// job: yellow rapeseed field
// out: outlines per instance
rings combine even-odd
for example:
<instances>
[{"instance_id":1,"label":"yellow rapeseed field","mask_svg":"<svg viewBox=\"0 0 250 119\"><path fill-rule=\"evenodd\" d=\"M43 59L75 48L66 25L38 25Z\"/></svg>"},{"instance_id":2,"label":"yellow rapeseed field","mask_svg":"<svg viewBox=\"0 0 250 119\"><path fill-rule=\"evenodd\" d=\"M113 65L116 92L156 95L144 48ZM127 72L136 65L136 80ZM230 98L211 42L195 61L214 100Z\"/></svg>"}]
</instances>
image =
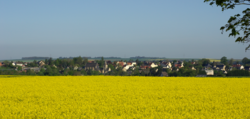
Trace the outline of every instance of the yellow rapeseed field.
<instances>
[{"instance_id":1,"label":"yellow rapeseed field","mask_svg":"<svg viewBox=\"0 0 250 119\"><path fill-rule=\"evenodd\" d=\"M196 78L180 77L176 78L166 77L137 77L103 76L31 76L0 76L0 119L34 119L39 118L56 119L65 118L63 119L96 118L109 118L113 119L120 118L149 118L160 119L164 118L168 119L191 118L203 118L210 119L215 118L234 119L239 118L246 119L250 119L250 78Z\"/></svg>"}]
</instances>

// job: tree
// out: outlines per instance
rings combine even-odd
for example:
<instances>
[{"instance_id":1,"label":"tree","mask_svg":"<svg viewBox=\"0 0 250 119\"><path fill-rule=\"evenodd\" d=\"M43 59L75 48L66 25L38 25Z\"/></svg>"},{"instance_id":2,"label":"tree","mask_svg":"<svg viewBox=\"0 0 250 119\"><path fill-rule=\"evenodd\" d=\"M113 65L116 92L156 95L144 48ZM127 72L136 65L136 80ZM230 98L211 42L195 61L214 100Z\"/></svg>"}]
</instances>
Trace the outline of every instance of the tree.
<instances>
[{"instance_id":1,"label":"tree","mask_svg":"<svg viewBox=\"0 0 250 119\"><path fill-rule=\"evenodd\" d=\"M173 64L175 64L177 61L178 60L173 60Z\"/></svg>"},{"instance_id":2,"label":"tree","mask_svg":"<svg viewBox=\"0 0 250 119\"><path fill-rule=\"evenodd\" d=\"M17 70L20 71L22 70L22 67L20 66L19 65Z\"/></svg>"},{"instance_id":3,"label":"tree","mask_svg":"<svg viewBox=\"0 0 250 119\"><path fill-rule=\"evenodd\" d=\"M55 60L55 65L58 66L61 64L60 61L60 59L56 59L58 60Z\"/></svg>"},{"instance_id":4,"label":"tree","mask_svg":"<svg viewBox=\"0 0 250 119\"><path fill-rule=\"evenodd\" d=\"M221 63L225 64L226 66L228 63L227 57L223 56L221 59Z\"/></svg>"},{"instance_id":5,"label":"tree","mask_svg":"<svg viewBox=\"0 0 250 119\"><path fill-rule=\"evenodd\" d=\"M210 62L210 60L208 59L203 58L200 62L201 62L203 66L209 64Z\"/></svg>"},{"instance_id":6,"label":"tree","mask_svg":"<svg viewBox=\"0 0 250 119\"><path fill-rule=\"evenodd\" d=\"M100 67L103 68L104 64L104 58L102 56L100 63Z\"/></svg>"},{"instance_id":7,"label":"tree","mask_svg":"<svg viewBox=\"0 0 250 119\"><path fill-rule=\"evenodd\" d=\"M82 57L81 56L73 58L74 63L79 65L80 67L82 65L83 61Z\"/></svg>"},{"instance_id":8,"label":"tree","mask_svg":"<svg viewBox=\"0 0 250 119\"><path fill-rule=\"evenodd\" d=\"M233 65L233 59L232 57L229 61L229 65Z\"/></svg>"},{"instance_id":9,"label":"tree","mask_svg":"<svg viewBox=\"0 0 250 119\"><path fill-rule=\"evenodd\" d=\"M111 70L112 71L116 70L115 69L113 65L111 64L108 65L108 66Z\"/></svg>"},{"instance_id":10,"label":"tree","mask_svg":"<svg viewBox=\"0 0 250 119\"><path fill-rule=\"evenodd\" d=\"M88 58L84 58L84 64L85 66L88 62Z\"/></svg>"},{"instance_id":11,"label":"tree","mask_svg":"<svg viewBox=\"0 0 250 119\"><path fill-rule=\"evenodd\" d=\"M135 76L139 76L140 75L139 68L135 68L135 70L134 70L132 75Z\"/></svg>"},{"instance_id":12,"label":"tree","mask_svg":"<svg viewBox=\"0 0 250 119\"><path fill-rule=\"evenodd\" d=\"M48 65L48 59L45 59L45 64Z\"/></svg>"},{"instance_id":13,"label":"tree","mask_svg":"<svg viewBox=\"0 0 250 119\"><path fill-rule=\"evenodd\" d=\"M47 64L52 66L54 64L52 58L49 58L48 62L49 63Z\"/></svg>"},{"instance_id":14,"label":"tree","mask_svg":"<svg viewBox=\"0 0 250 119\"><path fill-rule=\"evenodd\" d=\"M236 40L234 41L237 42L246 43L250 42L250 36L249 38L250 32L250 8L245 9L247 10L242 11L243 15L242 18L240 14L236 14L236 15L230 17L227 24L226 25L221 27L220 29L222 32L223 33L224 29L227 33L227 31L231 30L231 32L228 37L233 36L235 37L238 36ZM237 5L250 5L250 0L204 0L204 2L210 2L210 5L216 4L216 5L221 7L223 12L226 9L235 9L233 8ZM250 45L247 47L246 47L245 51L250 49ZM244 35L241 37L239 36L241 31Z\"/></svg>"},{"instance_id":15,"label":"tree","mask_svg":"<svg viewBox=\"0 0 250 119\"><path fill-rule=\"evenodd\" d=\"M245 57L242 59L242 63L245 64L247 64L249 61L249 59Z\"/></svg>"},{"instance_id":16,"label":"tree","mask_svg":"<svg viewBox=\"0 0 250 119\"><path fill-rule=\"evenodd\" d=\"M232 70L234 71L229 71L227 75L228 76L249 76L250 75L249 71L243 70Z\"/></svg>"}]
</instances>

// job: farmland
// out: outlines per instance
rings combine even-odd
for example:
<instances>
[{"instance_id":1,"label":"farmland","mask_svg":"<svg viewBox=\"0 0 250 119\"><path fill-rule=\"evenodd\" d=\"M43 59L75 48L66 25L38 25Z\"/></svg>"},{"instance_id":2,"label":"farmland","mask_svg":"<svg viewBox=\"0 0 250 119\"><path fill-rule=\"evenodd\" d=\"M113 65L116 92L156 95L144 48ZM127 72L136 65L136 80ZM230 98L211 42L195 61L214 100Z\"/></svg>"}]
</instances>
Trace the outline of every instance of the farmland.
<instances>
[{"instance_id":1,"label":"farmland","mask_svg":"<svg viewBox=\"0 0 250 119\"><path fill-rule=\"evenodd\" d=\"M250 78L202 78L180 77L176 78L156 77L142 77L98 76L57 76L53 77L45 76L0 76L0 119L11 118L153 118L157 119L162 118L223 118L250 118Z\"/></svg>"}]
</instances>

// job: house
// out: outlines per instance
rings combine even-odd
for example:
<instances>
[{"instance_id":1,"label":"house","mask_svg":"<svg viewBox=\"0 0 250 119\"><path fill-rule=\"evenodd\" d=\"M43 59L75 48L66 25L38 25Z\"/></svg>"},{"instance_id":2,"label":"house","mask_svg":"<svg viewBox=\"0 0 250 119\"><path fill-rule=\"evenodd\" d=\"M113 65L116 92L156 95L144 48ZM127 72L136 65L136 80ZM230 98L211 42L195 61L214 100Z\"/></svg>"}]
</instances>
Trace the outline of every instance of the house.
<instances>
[{"instance_id":1,"label":"house","mask_svg":"<svg viewBox=\"0 0 250 119\"><path fill-rule=\"evenodd\" d=\"M129 66L135 66L136 64L136 62L127 62L126 65Z\"/></svg>"},{"instance_id":2,"label":"house","mask_svg":"<svg viewBox=\"0 0 250 119\"><path fill-rule=\"evenodd\" d=\"M125 72L131 67L128 65L124 65L122 70Z\"/></svg>"},{"instance_id":3,"label":"house","mask_svg":"<svg viewBox=\"0 0 250 119\"><path fill-rule=\"evenodd\" d=\"M55 68L57 68L57 66L55 65L52 66Z\"/></svg>"},{"instance_id":4,"label":"house","mask_svg":"<svg viewBox=\"0 0 250 119\"><path fill-rule=\"evenodd\" d=\"M3 62L0 62L0 67L3 66Z\"/></svg>"},{"instance_id":5,"label":"house","mask_svg":"<svg viewBox=\"0 0 250 119\"><path fill-rule=\"evenodd\" d=\"M28 63L26 62L22 63L26 66Z\"/></svg>"},{"instance_id":6,"label":"house","mask_svg":"<svg viewBox=\"0 0 250 119\"><path fill-rule=\"evenodd\" d=\"M22 68L23 64L24 63L18 62L13 62L12 65L15 66L21 66Z\"/></svg>"},{"instance_id":7,"label":"house","mask_svg":"<svg viewBox=\"0 0 250 119\"><path fill-rule=\"evenodd\" d=\"M72 70L77 70L78 68L78 66L76 66L72 68L74 69Z\"/></svg>"},{"instance_id":8,"label":"house","mask_svg":"<svg viewBox=\"0 0 250 119\"><path fill-rule=\"evenodd\" d=\"M133 68L136 64L136 62L127 62L126 65L123 66L123 71L125 71L125 73L128 69L132 68L133 71L135 69Z\"/></svg>"},{"instance_id":9,"label":"house","mask_svg":"<svg viewBox=\"0 0 250 119\"><path fill-rule=\"evenodd\" d=\"M98 63L87 63L85 66L85 70L98 70L99 72L99 67Z\"/></svg>"},{"instance_id":10,"label":"house","mask_svg":"<svg viewBox=\"0 0 250 119\"><path fill-rule=\"evenodd\" d=\"M158 65L154 63L149 63L148 65L153 68L158 67Z\"/></svg>"},{"instance_id":11,"label":"house","mask_svg":"<svg viewBox=\"0 0 250 119\"><path fill-rule=\"evenodd\" d=\"M182 68L183 66L180 64L174 64L174 67L178 68Z\"/></svg>"},{"instance_id":12,"label":"house","mask_svg":"<svg viewBox=\"0 0 250 119\"><path fill-rule=\"evenodd\" d=\"M80 67L77 67L79 68L76 70L80 71L84 68Z\"/></svg>"},{"instance_id":13,"label":"house","mask_svg":"<svg viewBox=\"0 0 250 119\"><path fill-rule=\"evenodd\" d=\"M38 67L23 67L22 70L23 71L27 72L25 71L30 70L37 72L40 72L40 68Z\"/></svg>"},{"instance_id":14,"label":"house","mask_svg":"<svg viewBox=\"0 0 250 119\"><path fill-rule=\"evenodd\" d=\"M107 73L111 71L111 70L108 66L107 62L105 61L103 66L104 67L100 69L100 73Z\"/></svg>"},{"instance_id":15,"label":"house","mask_svg":"<svg viewBox=\"0 0 250 119\"><path fill-rule=\"evenodd\" d=\"M150 69L152 67L148 66L144 65L145 66L140 66L140 69Z\"/></svg>"},{"instance_id":16,"label":"house","mask_svg":"<svg viewBox=\"0 0 250 119\"><path fill-rule=\"evenodd\" d=\"M121 66L122 66L126 65L126 62L118 61L116 64L116 65Z\"/></svg>"},{"instance_id":17,"label":"house","mask_svg":"<svg viewBox=\"0 0 250 119\"><path fill-rule=\"evenodd\" d=\"M229 69L227 70L232 71L233 69L233 67L229 67ZM244 69L244 68L243 67L243 69Z\"/></svg>"},{"instance_id":18,"label":"house","mask_svg":"<svg viewBox=\"0 0 250 119\"><path fill-rule=\"evenodd\" d=\"M171 63L169 62L163 62L159 65L162 66L163 69L168 69L172 67Z\"/></svg>"},{"instance_id":19,"label":"house","mask_svg":"<svg viewBox=\"0 0 250 119\"><path fill-rule=\"evenodd\" d=\"M250 66L245 66L244 69L248 71L250 71Z\"/></svg>"},{"instance_id":20,"label":"house","mask_svg":"<svg viewBox=\"0 0 250 119\"><path fill-rule=\"evenodd\" d=\"M144 66L145 65L147 65L151 62L147 61L143 61Z\"/></svg>"},{"instance_id":21,"label":"house","mask_svg":"<svg viewBox=\"0 0 250 119\"><path fill-rule=\"evenodd\" d=\"M125 63L128 65L132 65L132 63L130 62Z\"/></svg>"},{"instance_id":22,"label":"house","mask_svg":"<svg viewBox=\"0 0 250 119\"><path fill-rule=\"evenodd\" d=\"M42 61L39 61L37 62L40 67L45 65L46 64Z\"/></svg>"},{"instance_id":23,"label":"house","mask_svg":"<svg viewBox=\"0 0 250 119\"><path fill-rule=\"evenodd\" d=\"M245 67L240 64L235 64L237 65L233 65L233 67L239 70L243 70L244 68Z\"/></svg>"},{"instance_id":24,"label":"house","mask_svg":"<svg viewBox=\"0 0 250 119\"><path fill-rule=\"evenodd\" d=\"M174 65L174 67L180 68L184 67L184 63L181 61L177 61Z\"/></svg>"},{"instance_id":25,"label":"house","mask_svg":"<svg viewBox=\"0 0 250 119\"><path fill-rule=\"evenodd\" d=\"M216 69L219 70L224 71L226 66L224 65L216 65Z\"/></svg>"},{"instance_id":26,"label":"house","mask_svg":"<svg viewBox=\"0 0 250 119\"><path fill-rule=\"evenodd\" d=\"M160 76L163 77L167 77L168 75L168 73L163 71Z\"/></svg>"},{"instance_id":27,"label":"house","mask_svg":"<svg viewBox=\"0 0 250 119\"><path fill-rule=\"evenodd\" d=\"M197 70L193 67L195 66L189 67L191 70Z\"/></svg>"},{"instance_id":28,"label":"house","mask_svg":"<svg viewBox=\"0 0 250 119\"><path fill-rule=\"evenodd\" d=\"M107 65L112 64L112 62L110 61L106 61Z\"/></svg>"},{"instance_id":29,"label":"house","mask_svg":"<svg viewBox=\"0 0 250 119\"><path fill-rule=\"evenodd\" d=\"M212 67L212 65L208 64L206 64L202 66L206 69L211 69Z\"/></svg>"},{"instance_id":30,"label":"house","mask_svg":"<svg viewBox=\"0 0 250 119\"><path fill-rule=\"evenodd\" d=\"M170 68L172 68L172 66L171 62L167 62L166 65Z\"/></svg>"},{"instance_id":31,"label":"house","mask_svg":"<svg viewBox=\"0 0 250 119\"><path fill-rule=\"evenodd\" d=\"M227 71L223 71L224 74L227 74Z\"/></svg>"},{"instance_id":32,"label":"house","mask_svg":"<svg viewBox=\"0 0 250 119\"><path fill-rule=\"evenodd\" d=\"M15 66L19 66L21 67L24 66L22 62L16 62L15 64L16 64ZM14 65L13 65L14 66Z\"/></svg>"},{"instance_id":33,"label":"house","mask_svg":"<svg viewBox=\"0 0 250 119\"><path fill-rule=\"evenodd\" d=\"M214 75L214 70L212 69L208 70L205 70L207 76L208 75Z\"/></svg>"},{"instance_id":34,"label":"house","mask_svg":"<svg viewBox=\"0 0 250 119\"><path fill-rule=\"evenodd\" d=\"M135 67L130 67L129 70L135 70Z\"/></svg>"}]
</instances>

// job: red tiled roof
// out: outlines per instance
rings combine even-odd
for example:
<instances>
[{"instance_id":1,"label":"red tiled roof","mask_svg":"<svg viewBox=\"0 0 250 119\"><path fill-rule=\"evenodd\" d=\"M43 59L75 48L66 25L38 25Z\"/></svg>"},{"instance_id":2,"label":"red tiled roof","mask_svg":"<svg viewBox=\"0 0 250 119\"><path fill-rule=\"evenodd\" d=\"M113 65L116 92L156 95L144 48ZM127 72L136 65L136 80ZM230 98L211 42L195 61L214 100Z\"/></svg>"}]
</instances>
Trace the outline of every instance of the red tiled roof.
<instances>
[{"instance_id":1,"label":"red tiled roof","mask_svg":"<svg viewBox=\"0 0 250 119\"><path fill-rule=\"evenodd\" d=\"M151 68L151 66L140 66L140 68L146 68L144 69L148 68Z\"/></svg>"},{"instance_id":2,"label":"red tiled roof","mask_svg":"<svg viewBox=\"0 0 250 119\"><path fill-rule=\"evenodd\" d=\"M132 63L128 62L127 65L132 65Z\"/></svg>"},{"instance_id":3,"label":"red tiled roof","mask_svg":"<svg viewBox=\"0 0 250 119\"><path fill-rule=\"evenodd\" d=\"M123 66L125 64L122 62L118 62L118 65Z\"/></svg>"},{"instance_id":4,"label":"red tiled roof","mask_svg":"<svg viewBox=\"0 0 250 119\"><path fill-rule=\"evenodd\" d=\"M181 64L175 64L175 67L177 67L181 66Z\"/></svg>"},{"instance_id":5,"label":"red tiled roof","mask_svg":"<svg viewBox=\"0 0 250 119\"><path fill-rule=\"evenodd\" d=\"M241 67L241 65L239 64L235 65L232 66L234 67Z\"/></svg>"}]
</instances>

